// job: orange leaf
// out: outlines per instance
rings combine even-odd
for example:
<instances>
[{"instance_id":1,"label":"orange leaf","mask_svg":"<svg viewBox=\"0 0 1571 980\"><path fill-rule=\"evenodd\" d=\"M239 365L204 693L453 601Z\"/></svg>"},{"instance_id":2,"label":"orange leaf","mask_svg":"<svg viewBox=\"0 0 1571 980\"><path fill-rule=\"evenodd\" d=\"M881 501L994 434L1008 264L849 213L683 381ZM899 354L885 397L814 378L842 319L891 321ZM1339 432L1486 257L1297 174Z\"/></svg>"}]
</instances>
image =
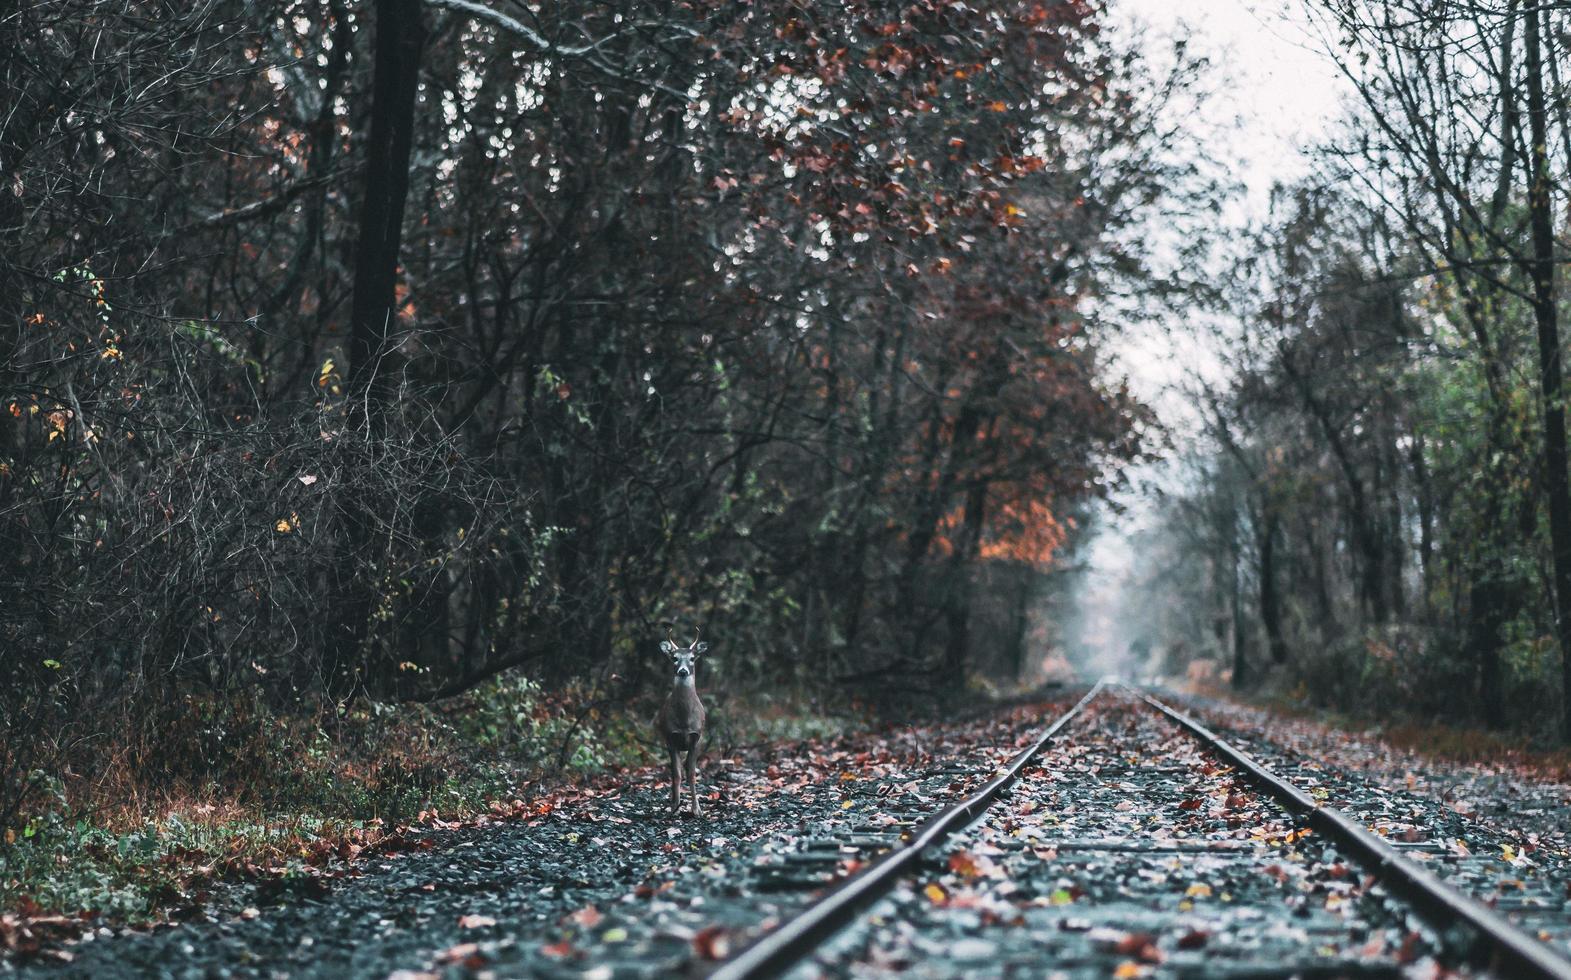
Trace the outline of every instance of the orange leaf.
<instances>
[{"instance_id":1,"label":"orange leaf","mask_svg":"<svg viewBox=\"0 0 1571 980\"><path fill-rule=\"evenodd\" d=\"M710 925L699 931L693 938L693 946L696 953L705 960L716 961L724 959L729 951L729 945L726 928L716 925Z\"/></svg>"}]
</instances>

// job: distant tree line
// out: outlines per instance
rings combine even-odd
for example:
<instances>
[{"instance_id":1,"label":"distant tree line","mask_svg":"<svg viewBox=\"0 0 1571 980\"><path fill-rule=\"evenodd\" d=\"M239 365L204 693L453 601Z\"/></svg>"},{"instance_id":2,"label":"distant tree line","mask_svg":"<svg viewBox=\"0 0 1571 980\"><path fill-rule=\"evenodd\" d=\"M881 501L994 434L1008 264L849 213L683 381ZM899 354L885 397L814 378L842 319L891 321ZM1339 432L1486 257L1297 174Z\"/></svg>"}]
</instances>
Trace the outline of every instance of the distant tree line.
<instances>
[{"instance_id":1,"label":"distant tree line","mask_svg":"<svg viewBox=\"0 0 1571 980\"><path fill-rule=\"evenodd\" d=\"M1239 314L1228 334L1230 380L1197 388L1194 400L1209 438L1191 462L1191 491L1173 497L1147 544L1161 557L1149 570L1166 598L1166 627L1187 655L1206 652L1230 665L1236 686L1278 683L1337 705L1419 712L1448 720L1571 737L1571 494L1568 481L1562 324L1571 168L1571 90L1567 83L1571 12L1557 4L1432 2L1326 2L1316 20L1360 100L1309 179L1277 192L1272 219L1253 242L1227 306Z\"/></svg>"},{"instance_id":2,"label":"distant tree line","mask_svg":"<svg viewBox=\"0 0 1571 980\"><path fill-rule=\"evenodd\" d=\"M509 666L621 696L647 681L662 620L706 630L726 684L849 683L852 694L941 689L973 669L1008 676L1022 667L1031 612L1079 513L1143 453L1148 413L1104 371L1103 331L1085 301L1103 289L1161 278L1130 232L1172 193L1209 193L1179 112L1202 68L1180 52L1158 71L1101 30L1099 9L1081 2L487 4L465 0L299 0L293 3L32 0L0 14L0 689L4 776L13 786L51 754L99 743L119 723L156 731L204 704L259 703L279 708L451 695Z\"/></svg>"}]
</instances>

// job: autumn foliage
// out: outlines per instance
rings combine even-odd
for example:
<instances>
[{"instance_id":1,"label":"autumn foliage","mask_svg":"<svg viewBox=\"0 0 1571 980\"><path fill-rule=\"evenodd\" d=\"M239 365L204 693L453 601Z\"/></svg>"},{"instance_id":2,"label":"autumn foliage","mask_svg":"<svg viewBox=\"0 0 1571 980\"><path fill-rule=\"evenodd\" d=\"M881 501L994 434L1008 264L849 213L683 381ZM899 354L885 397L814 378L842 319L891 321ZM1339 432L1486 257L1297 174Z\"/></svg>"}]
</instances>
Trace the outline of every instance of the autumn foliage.
<instances>
[{"instance_id":1,"label":"autumn foliage","mask_svg":"<svg viewBox=\"0 0 1571 980\"><path fill-rule=\"evenodd\" d=\"M377 45L396 42L381 4L299 0L277 8L216 0L186 7L51 0L0 16L0 80L13 107L0 122L0 633L9 784L99 728L122 724L174 731L192 704L260 703L274 710L453 694L504 668L525 667L549 684L583 678L601 699L621 700L647 684L658 622L700 623L717 648L710 684L742 690L781 680L879 685L882 694L943 689L973 670L1009 676L1024 668L1034 607L1082 512L1140 452L1144 410L1106 372L1089 296L1145 274L1129 229L1192 173L1163 163L1180 130L1156 120L1192 65L1155 79L1083 2L548 4L520 19L434 1L419 6L419 85L403 119L373 65ZM377 344L368 348L354 269L366 259L368 117L406 126L411 143L396 273ZM196 773L223 762L220 748L171 755Z\"/></svg>"}]
</instances>

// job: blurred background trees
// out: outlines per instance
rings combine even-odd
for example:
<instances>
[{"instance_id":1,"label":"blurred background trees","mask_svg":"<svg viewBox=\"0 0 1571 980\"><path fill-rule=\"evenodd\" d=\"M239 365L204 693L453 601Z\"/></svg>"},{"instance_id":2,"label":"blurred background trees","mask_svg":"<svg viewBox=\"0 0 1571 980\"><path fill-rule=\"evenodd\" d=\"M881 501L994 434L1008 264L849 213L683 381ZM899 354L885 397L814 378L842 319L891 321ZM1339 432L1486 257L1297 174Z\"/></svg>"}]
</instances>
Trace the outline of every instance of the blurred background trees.
<instances>
[{"instance_id":1,"label":"blurred background trees","mask_svg":"<svg viewBox=\"0 0 1571 980\"><path fill-rule=\"evenodd\" d=\"M1554 5L1338 1L1311 6L1358 96L1338 136L1322 149L1316 174L1277 193L1272 216L1241 261L1229 306L1238 320L1224 330L1228 378L1195 386L1207 436L1191 463L1200 475L1168 503L1147 541L1161 562L1146 572L1170 609L1163 622L1180 644L1232 665L1235 685L1264 683L1330 704L1364 710L1410 708L1433 717L1551 737L1570 733L1571 549L1561 337L1571 135L1566 80L1571 13ZM1218 611L1217 630L1179 610L1195 602ZM1189 568L1182 590L1160 584Z\"/></svg>"},{"instance_id":2,"label":"blurred background trees","mask_svg":"<svg viewBox=\"0 0 1571 980\"><path fill-rule=\"evenodd\" d=\"M307 712L358 700L436 699L518 665L549 685L586 684L597 698L623 698L647 685L660 621L702 627L717 649L710 682L745 689L786 682L866 697L942 691L977 673L1008 679L1027 673L1030 619L1085 509L1145 453L1150 416L1107 372L1096 295L1156 279L1133 231L1175 194L1198 208L1212 190L1175 106L1195 90L1201 66L1182 55L1150 67L1083 2L551 4L306 0L279 5L39 0L0 14L0 565L0 687L7 733L0 754L13 787L53 752L90 767L116 725L174 735L197 708L241 704ZM1368 519L1396 546L1388 481L1370 479ZM1352 473L1366 472L1373 435L1349 437ZM1502 437L1521 438L1525 404L1511 403ZM1295 560L1293 513L1283 512L1283 562Z\"/></svg>"}]
</instances>

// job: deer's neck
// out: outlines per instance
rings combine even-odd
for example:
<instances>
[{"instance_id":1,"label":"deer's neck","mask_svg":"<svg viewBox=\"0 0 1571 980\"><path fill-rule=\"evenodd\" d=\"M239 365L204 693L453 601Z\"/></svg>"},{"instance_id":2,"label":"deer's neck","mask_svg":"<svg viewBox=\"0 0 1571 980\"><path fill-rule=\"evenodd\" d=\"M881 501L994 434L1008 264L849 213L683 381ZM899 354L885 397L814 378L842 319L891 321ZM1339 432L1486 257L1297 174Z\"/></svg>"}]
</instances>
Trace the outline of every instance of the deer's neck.
<instances>
[{"instance_id":1,"label":"deer's neck","mask_svg":"<svg viewBox=\"0 0 1571 980\"><path fill-rule=\"evenodd\" d=\"M676 677L673 682L673 691L679 691L683 689L696 690L696 674L690 674L685 677Z\"/></svg>"}]
</instances>

